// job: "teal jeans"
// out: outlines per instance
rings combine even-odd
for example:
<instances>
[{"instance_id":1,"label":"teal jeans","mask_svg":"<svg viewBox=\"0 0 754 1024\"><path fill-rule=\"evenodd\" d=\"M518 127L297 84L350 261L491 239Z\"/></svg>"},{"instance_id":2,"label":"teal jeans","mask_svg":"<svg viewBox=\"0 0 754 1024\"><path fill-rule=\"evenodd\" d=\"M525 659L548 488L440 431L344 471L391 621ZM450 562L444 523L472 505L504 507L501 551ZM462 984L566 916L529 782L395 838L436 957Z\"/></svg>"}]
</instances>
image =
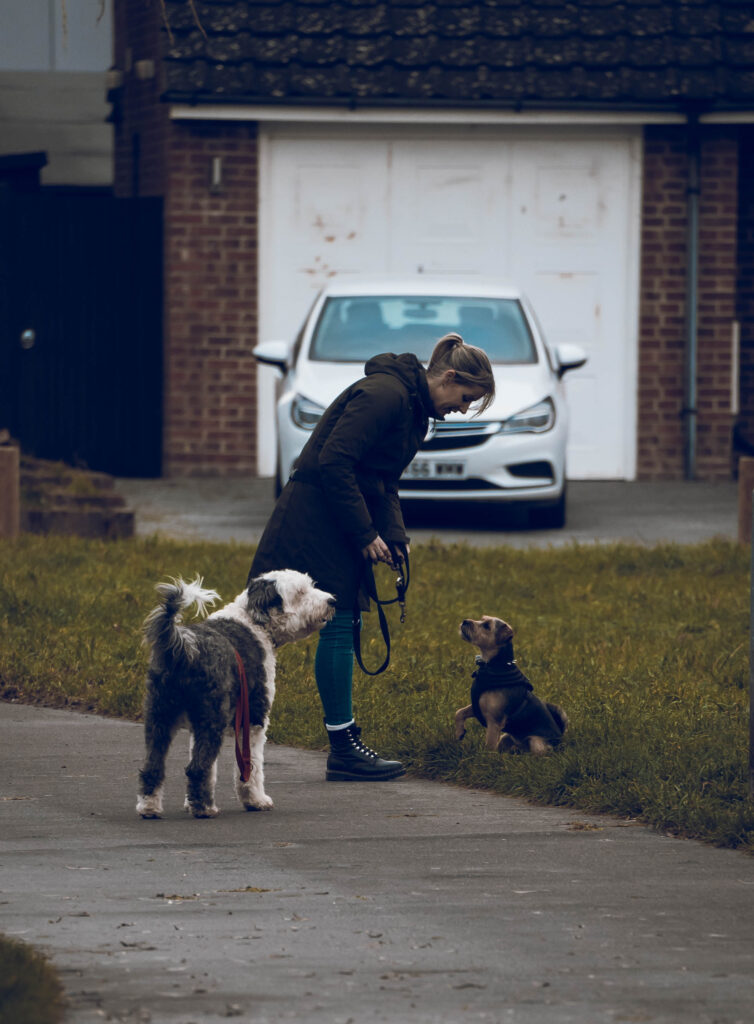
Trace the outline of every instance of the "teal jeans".
<instances>
[{"instance_id":1,"label":"teal jeans","mask_svg":"<svg viewBox=\"0 0 754 1024\"><path fill-rule=\"evenodd\" d=\"M353 666L354 660L353 637L353 614L351 610L336 612L332 620L320 631L315 660L315 678L324 712L326 724L332 726L347 724L353 720L352 703Z\"/></svg>"}]
</instances>

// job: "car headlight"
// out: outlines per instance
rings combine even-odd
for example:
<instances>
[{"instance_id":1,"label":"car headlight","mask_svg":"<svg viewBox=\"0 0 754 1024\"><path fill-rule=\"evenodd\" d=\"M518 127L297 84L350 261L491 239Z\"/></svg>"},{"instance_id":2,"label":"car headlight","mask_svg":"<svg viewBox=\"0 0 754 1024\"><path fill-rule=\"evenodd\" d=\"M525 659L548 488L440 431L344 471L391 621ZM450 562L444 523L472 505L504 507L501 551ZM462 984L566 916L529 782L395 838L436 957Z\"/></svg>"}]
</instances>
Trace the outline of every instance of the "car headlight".
<instances>
[{"instance_id":1,"label":"car headlight","mask_svg":"<svg viewBox=\"0 0 754 1024\"><path fill-rule=\"evenodd\" d=\"M507 434L511 433L532 432L537 433L549 431L555 424L555 408L551 398L547 399L518 413L501 423L499 433Z\"/></svg>"},{"instance_id":2,"label":"car headlight","mask_svg":"<svg viewBox=\"0 0 754 1024\"><path fill-rule=\"evenodd\" d=\"M299 428L310 431L314 429L321 418L326 408L298 394L294 398L291 407L291 416L293 421Z\"/></svg>"}]
</instances>

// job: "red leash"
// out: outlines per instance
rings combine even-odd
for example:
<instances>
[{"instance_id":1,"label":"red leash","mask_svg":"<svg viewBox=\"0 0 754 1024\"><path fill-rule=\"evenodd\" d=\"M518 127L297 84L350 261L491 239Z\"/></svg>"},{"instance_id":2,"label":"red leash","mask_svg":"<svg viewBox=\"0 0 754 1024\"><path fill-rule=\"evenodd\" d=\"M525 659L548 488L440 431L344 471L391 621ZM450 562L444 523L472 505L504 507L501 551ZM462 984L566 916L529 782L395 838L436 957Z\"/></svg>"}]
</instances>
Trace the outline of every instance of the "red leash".
<instances>
[{"instance_id":1,"label":"red leash","mask_svg":"<svg viewBox=\"0 0 754 1024\"><path fill-rule=\"evenodd\" d=\"M235 754L241 777L241 781L248 782L251 772L250 741L250 717L248 684L244 665L239 653L235 651L238 668L240 687L235 716ZM239 744L239 736L242 731L242 745Z\"/></svg>"}]
</instances>

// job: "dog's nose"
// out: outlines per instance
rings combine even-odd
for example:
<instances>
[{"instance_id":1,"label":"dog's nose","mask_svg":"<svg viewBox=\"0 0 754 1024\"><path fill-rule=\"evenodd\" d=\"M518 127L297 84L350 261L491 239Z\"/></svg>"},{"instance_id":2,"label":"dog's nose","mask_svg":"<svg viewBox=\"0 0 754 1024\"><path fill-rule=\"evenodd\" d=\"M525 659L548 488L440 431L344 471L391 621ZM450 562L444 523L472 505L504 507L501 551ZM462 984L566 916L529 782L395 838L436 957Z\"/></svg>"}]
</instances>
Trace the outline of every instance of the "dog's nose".
<instances>
[{"instance_id":1,"label":"dog's nose","mask_svg":"<svg viewBox=\"0 0 754 1024\"><path fill-rule=\"evenodd\" d=\"M461 627L466 626L471 624L471 620L465 619L464 619L461 624L463 626Z\"/></svg>"}]
</instances>

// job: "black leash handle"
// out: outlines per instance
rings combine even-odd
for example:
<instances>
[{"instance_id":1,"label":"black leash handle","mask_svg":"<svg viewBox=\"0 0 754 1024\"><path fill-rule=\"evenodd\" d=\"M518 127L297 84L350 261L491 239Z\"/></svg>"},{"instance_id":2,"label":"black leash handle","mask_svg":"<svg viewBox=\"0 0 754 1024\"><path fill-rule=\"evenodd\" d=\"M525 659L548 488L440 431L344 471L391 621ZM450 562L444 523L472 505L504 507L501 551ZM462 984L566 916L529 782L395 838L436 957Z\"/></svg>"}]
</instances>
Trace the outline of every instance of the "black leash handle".
<instances>
[{"instance_id":1,"label":"black leash handle","mask_svg":"<svg viewBox=\"0 0 754 1024\"><path fill-rule=\"evenodd\" d=\"M397 602L401 609L400 622L405 622L405 599L410 580L410 564L407 550L401 553L391 548L395 562L399 569L399 575L396 581L396 597L384 601L378 597L371 560L365 564L363 578L369 598L376 603L382 636L386 646L386 655L380 667L373 671L366 668L363 662L361 652L361 615L358 606L358 596L353 615L353 644L355 657L361 671L370 676L375 676L385 671L390 661L391 645L389 628L383 607ZM405 573L402 567L405 563Z\"/></svg>"}]
</instances>

